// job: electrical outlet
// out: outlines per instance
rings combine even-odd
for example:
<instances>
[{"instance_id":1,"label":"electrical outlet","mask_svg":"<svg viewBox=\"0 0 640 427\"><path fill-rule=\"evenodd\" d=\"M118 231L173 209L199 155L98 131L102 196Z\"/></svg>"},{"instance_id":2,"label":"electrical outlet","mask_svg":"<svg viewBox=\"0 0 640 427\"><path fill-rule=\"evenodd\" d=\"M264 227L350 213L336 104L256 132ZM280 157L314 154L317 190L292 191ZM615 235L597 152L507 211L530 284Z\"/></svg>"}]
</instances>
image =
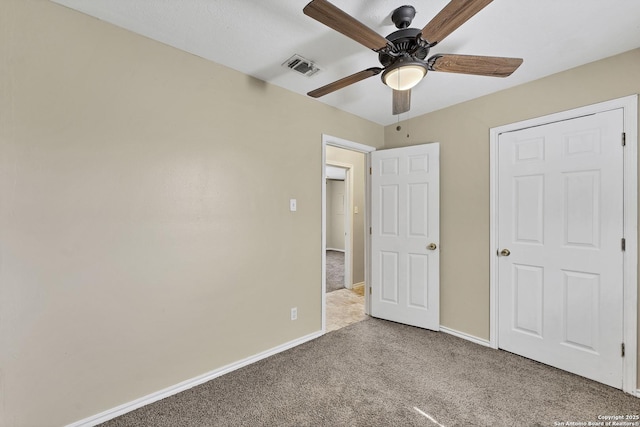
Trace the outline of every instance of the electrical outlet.
<instances>
[{"instance_id":1,"label":"electrical outlet","mask_svg":"<svg viewBox=\"0 0 640 427\"><path fill-rule=\"evenodd\" d=\"M292 321L297 320L297 307L293 307L295 308L291 308L290 316Z\"/></svg>"}]
</instances>

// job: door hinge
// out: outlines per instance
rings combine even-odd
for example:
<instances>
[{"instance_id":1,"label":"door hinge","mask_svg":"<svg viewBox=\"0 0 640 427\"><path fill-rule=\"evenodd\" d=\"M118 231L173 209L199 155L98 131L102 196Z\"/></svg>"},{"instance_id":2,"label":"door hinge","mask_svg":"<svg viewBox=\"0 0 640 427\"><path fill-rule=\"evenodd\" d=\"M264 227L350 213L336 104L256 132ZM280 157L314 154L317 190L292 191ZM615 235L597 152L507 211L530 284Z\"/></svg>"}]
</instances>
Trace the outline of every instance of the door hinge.
<instances>
[{"instance_id":1,"label":"door hinge","mask_svg":"<svg viewBox=\"0 0 640 427\"><path fill-rule=\"evenodd\" d=\"M621 345L621 357L625 357L625 345L623 342Z\"/></svg>"},{"instance_id":2,"label":"door hinge","mask_svg":"<svg viewBox=\"0 0 640 427\"><path fill-rule=\"evenodd\" d=\"M623 238L621 240L621 247L622 251L625 251L626 249L626 240L627 239Z\"/></svg>"},{"instance_id":3,"label":"door hinge","mask_svg":"<svg viewBox=\"0 0 640 427\"><path fill-rule=\"evenodd\" d=\"M369 293L371 296L372 292L372 287L369 287Z\"/></svg>"},{"instance_id":4,"label":"door hinge","mask_svg":"<svg viewBox=\"0 0 640 427\"><path fill-rule=\"evenodd\" d=\"M371 176L372 174L372 168L370 166L369 170Z\"/></svg>"},{"instance_id":5,"label":"door hinge","mask_svg":"<svg viewBox=\"0 0 640 427\"><path fill-rule=\"evenodd\" d=\"M622 134L622 146L626 146L626 134L624 131Z\"/></svg>"},{"instance_id":6,"label":"door hinge","mask_svg":"<svg viewBox=\"0 0 640 427\"><path fill-rule=\"evenodd\" d=\"M372 233L372 227L370 227L369 232L370 230L370 236Z\"/></svg>"}]
</instances>

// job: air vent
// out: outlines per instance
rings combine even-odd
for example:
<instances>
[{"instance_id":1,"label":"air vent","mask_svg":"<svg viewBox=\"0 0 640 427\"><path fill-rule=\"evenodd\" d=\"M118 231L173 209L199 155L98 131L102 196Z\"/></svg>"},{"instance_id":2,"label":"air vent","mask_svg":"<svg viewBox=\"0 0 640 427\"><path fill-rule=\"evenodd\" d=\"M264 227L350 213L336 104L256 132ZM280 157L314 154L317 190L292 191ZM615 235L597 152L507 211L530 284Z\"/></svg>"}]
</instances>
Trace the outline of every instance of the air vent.
<instances>
[{"instance_id":1,"label":"air vent","mask_svg":"<svg viewBox=\"0 0 640 427\"><path fill-rule=\"evenodd\" d=\"M321 70L317 65L311 61L296 54L283 63L282 66L286 67L306 76L309 77Z\"/></svg>"}]
</instances>

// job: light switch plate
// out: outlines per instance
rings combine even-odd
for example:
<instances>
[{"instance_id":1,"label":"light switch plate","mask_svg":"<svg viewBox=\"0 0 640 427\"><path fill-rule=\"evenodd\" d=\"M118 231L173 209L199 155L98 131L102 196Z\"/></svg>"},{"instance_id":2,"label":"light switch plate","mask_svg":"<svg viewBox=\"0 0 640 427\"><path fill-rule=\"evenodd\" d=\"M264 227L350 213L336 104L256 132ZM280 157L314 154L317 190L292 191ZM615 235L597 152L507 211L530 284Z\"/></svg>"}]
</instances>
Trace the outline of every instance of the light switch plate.
<instances>
[{"instance_id":1,"label":"light switch plate","mask_svg":"<svg viewBox=\"0 0 640 427\"><path fill-rule=\"evenodd\" d=\"M295 199L290 199L290 211L293 212L297 211L297 200Z\"/></svg>"}]
</instances>

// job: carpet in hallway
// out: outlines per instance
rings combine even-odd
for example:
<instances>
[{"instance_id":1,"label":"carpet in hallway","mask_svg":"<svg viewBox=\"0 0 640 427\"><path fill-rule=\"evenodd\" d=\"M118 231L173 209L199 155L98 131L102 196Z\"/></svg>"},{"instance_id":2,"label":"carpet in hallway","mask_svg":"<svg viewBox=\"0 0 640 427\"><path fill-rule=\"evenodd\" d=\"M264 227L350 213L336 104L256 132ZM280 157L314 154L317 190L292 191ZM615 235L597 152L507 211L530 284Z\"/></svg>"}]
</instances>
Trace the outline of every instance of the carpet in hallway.
<instances>
[{"instance_id":1,"label":"carpet in hallway","mask_svg":"<svg viewBox=\"0 0 640 427\"><path fill-rule=\"evenodd\" d=\"M344 288L345 253L332 250L326 250L326 292L330 292Z\"/></svg>"}]
</instances>

